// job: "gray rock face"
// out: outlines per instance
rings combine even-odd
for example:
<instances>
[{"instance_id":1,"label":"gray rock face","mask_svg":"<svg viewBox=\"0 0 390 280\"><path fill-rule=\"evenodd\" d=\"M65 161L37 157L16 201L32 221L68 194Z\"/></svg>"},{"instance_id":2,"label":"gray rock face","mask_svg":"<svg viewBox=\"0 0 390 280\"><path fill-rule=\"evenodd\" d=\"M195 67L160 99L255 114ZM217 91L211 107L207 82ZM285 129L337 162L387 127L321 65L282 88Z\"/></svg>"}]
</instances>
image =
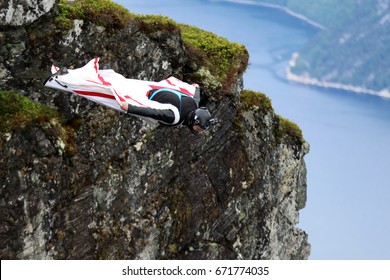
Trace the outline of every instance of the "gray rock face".
<instances>
[{"instance_id":1,"label":"gray rock face","mask_svg":"<svg viewBox=\"0 0 390 280\"><path fill-rule=\"evenodd\" d=\"M34 22L34 21L51 10L58 0L2 0L0 4L0 26L20 26Z\"/></svg>"},{"instance_id":2,"label":"gray rock face","mask_svg":"<svg viewBox=\"0 0 390 280\"><path fill-rule=\"evenodd\" d=\"M93 104L79 97L43 88L42 83L49 74L51 64L79 67L93 57L101 57L102 64L109 63L118 72L129 78L160 80L172 75L184 80L201 84L194 74L200 67L188 56L178 31L145 32L135 20L122 30L109 30L81 20L74 20L72 29L65 33L57 31L51 12L30 24L22 23L15 29L2 28L0 32L1 47L0 68L0 90L17 90L35 101L58 109L67 118L65 123L49 121L35 122L9 133L0 133L0 259L307 259L310 253L307 233L295 227L298 222L298 212L306 202L306 171L304 156L308 151L308 144L294 142L287 136L280 140L274 133L278 126L277 116L272 112L264 112L254 107L245 110L240 107L240 92L242 88L242 72L236 79L230 92L214 97L209 88L203 87L202 101L222 122L201 136L192 135L187 128L171 128L157 127L134 117L128 117L113 110Z\"/></svg>"}]
</instances>

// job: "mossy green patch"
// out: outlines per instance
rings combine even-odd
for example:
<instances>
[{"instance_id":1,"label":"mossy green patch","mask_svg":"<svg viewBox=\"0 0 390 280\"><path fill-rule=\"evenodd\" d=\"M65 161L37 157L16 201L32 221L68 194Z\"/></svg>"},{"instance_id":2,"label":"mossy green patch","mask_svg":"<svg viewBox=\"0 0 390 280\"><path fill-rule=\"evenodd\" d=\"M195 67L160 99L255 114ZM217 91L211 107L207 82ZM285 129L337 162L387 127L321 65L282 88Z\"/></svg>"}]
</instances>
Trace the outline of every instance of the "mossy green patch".
<instances>
[{"instance_id":1,"label":"mossy green patch","mask_svg":"<svg viewBox=\"0 0 390 280\"><path fill-rule=\"evenodd\" d=\"M240 98L243 110L258 109L265 113L266 113L273 110L272 105L271 99L263 93L250 90L243 90L240 94Z\"/></svg>"},{"instance_id":2,"label":"mossy green patch","mask_svg":"<svg viewBox=\"0 0 390 280\"><path fill-rule=\"evenodd\" d=\"M47 122L54 118L59 120L61 118L57 111L49 107L41 105L37 103L33 102L27 98L15 92L4 91L0 91L0 132L9 132L13 130L17 130L23 128L29 123L34 121L39 122Z\"/></svg>"},{"instance_id":3,"label":"mossy green patch","mask_svg":"<svg viewBox=\"0 0 390 280\"><path fill-rule=\"evenodd\" d=\"M140 25L142 30L147 33L153 33L153 32L165 30L170 31L179 30L179 27L177 23L173 20L168 17L160 15L143 15L138 14L134 15L134 17L136 21L138 21Z\"/></svg>"},{"instance_id":4,"label":"mossy green patch","mask_svg":"<svg viewBox=\"0 0 390 280\"><path fill-rule=\"evenodd\" d=\"M54 109L34 102L16 92L0 91L0 133L18 132L22 130L30 124L36 124L43 128L46 132L49 135L65 145L64 149L67 154L71 156L76 154L77 150L77 146L74 141L75 130L79 127L73 123L65 123L65 118Z\"/></svg>"},{"instance_id":5,"label":"mossy green patch","mask_svg":"<svg viewBox=\"0 0 390 280\"><path fill-rule=\"evenodd\" d=\"M61 0L58 5L59 13L55 20L58 27L62 29L67 30L72 27L72 20L76 19L80 19L91 22L101 26L112 28L124 28L134 16L124 7L109 0L77 0L73 1Z\"/></svg>"},{"instance_id":6,"label":"mossy green patch","mask_svg":"<svg viewBox=\"0 0 390 280\"><path fill-rule=\"evenodd\" d=\"M239 72L242 72L247 68L249 56L247 49L243 45L229 41L225 38L218 36L214 33L203 30L193 26L183 24L179 24L181 31L184 43L200 63L208 68L213 76L215 76L224 84L228 83L235 74Z\"/></svg>"},{"instance_id":7,"label":"mossy green patch","mask_svg":"<svg viewBox=\"0 0 390 280\"><path fill-rule=\"evenodd\" d=\"M246 217L246 213L242 211L241 211L238 216L238 222L242 222Z\"/></svg>"},{"instance_id":8,"label":"mossy green patch","mask_svg":"<svg viewBox=\"0 0 390 280\"><path fill-rule=\"evenodd\" d=\"M278 115L278 124L277 128L275 132L276 140L277 138L279 142L280 141L285 137L291 137L297 144L302 145L304 142L302 131L299 126L295 123L289 120Z\"/></svg>"}]
</instances>

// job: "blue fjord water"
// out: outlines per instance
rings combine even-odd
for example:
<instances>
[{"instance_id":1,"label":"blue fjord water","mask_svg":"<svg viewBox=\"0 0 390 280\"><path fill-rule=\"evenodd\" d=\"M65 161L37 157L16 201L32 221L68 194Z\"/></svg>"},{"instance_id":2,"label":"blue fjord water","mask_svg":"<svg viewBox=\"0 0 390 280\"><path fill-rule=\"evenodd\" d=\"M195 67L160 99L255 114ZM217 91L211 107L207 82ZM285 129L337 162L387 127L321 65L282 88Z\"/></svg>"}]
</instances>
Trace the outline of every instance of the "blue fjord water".
<instances>
[{"instance_id":1,"label":"blue fjord water","mask_svg":"<svg viewBox=\"0 0 390 280\"><path fill-rule=\"evenodd\" d=\"M316 88L302 85L287 81L285 77L285 69L292 53L300 49L318 31L309 25L280 11L267 8L221 1L135 0L117 0L116 2L128 8L131 12L143 14L160 14L171 18L180 23L187 23L215 33L228 39L245 45L250 53L250 65L244 76L244 88L266 93L272 99L273 107L277 113L295 122L302 128L305 138L311 145L310 153L305 157L308 171L308 198L306 206L300 213L300 222L298 226L308 233L312 249L310 259L390 259L390 118L390 101L377 97L336 90Z\"/></svg>"}]
</instances>

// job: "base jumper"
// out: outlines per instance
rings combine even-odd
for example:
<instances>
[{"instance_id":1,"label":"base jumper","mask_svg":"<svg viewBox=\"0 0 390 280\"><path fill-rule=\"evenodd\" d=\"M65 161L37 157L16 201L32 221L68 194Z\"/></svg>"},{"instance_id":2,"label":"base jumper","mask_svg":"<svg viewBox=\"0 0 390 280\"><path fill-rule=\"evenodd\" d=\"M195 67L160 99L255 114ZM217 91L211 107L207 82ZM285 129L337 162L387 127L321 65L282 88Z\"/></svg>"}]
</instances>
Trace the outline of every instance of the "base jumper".
<instances>
[{"instance_id":1,"label":"base jumper","mask_svg":"<svg viewBox=\"0 0 390 280\"><path fill-rule=\"evenodd\" d=\"M198 134L204 131L217 122L206 108L199 107L200 95L200 90L197 84L191 85L173 77L157 82L132 79L128 79L111 69L99 70L99 58L95 58L81 68L73 69L60 68L53 65L51 69L52 75L45 81L44 85L48 87L65 91L77 94L97 103L104 105L119 111L147 119L153 122L157 122L166 126L175 126L186 125L193 133Z\"/></svg>"}]
</instances>

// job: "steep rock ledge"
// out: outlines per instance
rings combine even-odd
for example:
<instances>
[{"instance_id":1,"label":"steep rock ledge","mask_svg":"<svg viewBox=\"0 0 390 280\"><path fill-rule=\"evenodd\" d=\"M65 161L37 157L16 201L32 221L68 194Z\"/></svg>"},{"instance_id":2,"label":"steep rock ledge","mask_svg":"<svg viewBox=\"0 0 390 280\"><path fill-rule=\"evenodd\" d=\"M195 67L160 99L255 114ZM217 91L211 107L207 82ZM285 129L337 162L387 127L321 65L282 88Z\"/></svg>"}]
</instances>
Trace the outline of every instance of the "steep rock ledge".
<instances>
[{"instance_id":1,"label":"steep rock ledge","mask_svg":"<svg viewBox=\"0 0 390 280\"><path fill-rule=\"evenodd\" d=\"M55 0L49 0L45 1L37 0L24 1L12 0L7 1L3 1L0 4L0 25L5 26L21 26L25 24L31 23L51 10L57 1Z\"/></svg>"},{"instance_id":2,"label":"steep rock ledge","mask_svg":"<svg viewBox=\"0 0 390 280\"><path fill-rule=\"evenodd\" d=\"M263 101L258 102L259 94L250 92L240 101L242 86L242 71L230 77L230 90L207 86L199 72L202 67L188 52L182 41L179 29L161 29L145 31L139 21L132 20L123 28L109 28L81 19L73 19L71 30L58 30L54 19L57 13L57 5L34 22L11 28L3 24L0 28L1 51L0 66L1 90L18 91L31 100L58 110L65 117L56 121L39 116L21 126L2 131L0 135L0 258L5 259L306 259L311 251L306 232L296 228L299 210L304 207L306 199L306 169L303 157L308 151L308 144L288 130L284 120L275 114L270 106L262 107ZM185 80L199 83L203 89L203 102L221 120L220 124L201 136L192 135L186 128L161 128L86 101L78 97L44 88L42 84L52 63L78 67L96 55L127 77L158 80L172 75Z\"/></svg>"}]
</instances>

